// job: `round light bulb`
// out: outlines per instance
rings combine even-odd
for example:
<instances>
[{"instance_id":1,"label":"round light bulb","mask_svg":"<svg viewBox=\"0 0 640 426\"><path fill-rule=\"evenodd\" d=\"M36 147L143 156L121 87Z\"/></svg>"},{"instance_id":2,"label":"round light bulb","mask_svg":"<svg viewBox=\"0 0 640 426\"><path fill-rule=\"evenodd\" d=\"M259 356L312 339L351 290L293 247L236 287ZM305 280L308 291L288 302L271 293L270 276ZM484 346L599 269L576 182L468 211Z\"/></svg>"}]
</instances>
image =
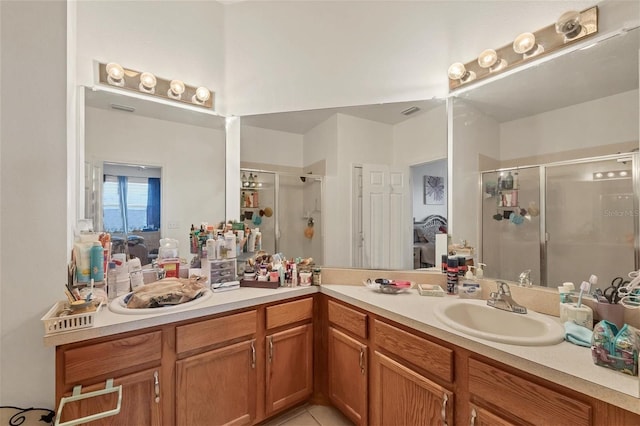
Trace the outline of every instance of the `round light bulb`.
<instances>
[{"instance_id":1,"label":"round light bulb","mask_svg":"<svg viewBox=\"0 0 640 426\"><path fill-rule=\"evenodd\" d=\"M563 34L566 40L570 40L576 38L580 33L582 29L580 12L576 11L568 11L560 16L556 22L555 27L557 33Z\"/></svg>"},{"instance_id":2,"label":"round light bulb","mask_svg":"<svg viewBox=\"0 0 640 426\"><path fill-rule=\"evenodd\" d=\"M210 99L211 94L209 90L205 87L199 87L196 89L195 96L197 100L197 101L203 103Z\"/></svg>"},{"instance_id":3,"label":"round light bulb","mask_svg":"<svg viewBox=\"0 0 640 426\"><path fill-rule=\"evenodd\" d=\"M595 177L598 178L602 178L603 176L603 174L599 172L595 174Z\"/></svg>"},{"instance_id":4,"label":"round light bulb","mask_svg":"<svg viewBox=\"0 0 640 426\"><path fill-rule=\"evenodd\" d=\"M479 56L477 60L480 67L485 68L490 68L498 61L498 57L496 51L492 49L485 49Z\"/></svg>"},{"instance_id":5,"label":"round light bulb","mask_svg":"<svg viewBox=\"0 0 640 426\"><path fill-rule=\"evenodd\" d=\"M151 90L155 88L157 81L155 76L151 73L147 72L143 72L140 77L140 83L143 87L143 88L147 90Z\"/></svg>"},{"instance_id":6,"label":"round light bulb","mask_svg":"<svg viewBox=\"0 0 640 426\"><path fill-rule=\"evenodd\" d=\"M615 176L615 173L613 172L608 172L607 175L607 177L611 177L610 178Z\"/></svg>"},{"instance_id":7,"label":"round light bulb","mask_svg":"<svg viewBox=\"0 0 640 426\"><path fill-rule=\"evenodd\" d=\"M527 32L521 34L514 39L513 48L514 52L518 54L523 54L528 52L533 49L536 45L536 39L534 34Z\"/></svg>"},{"instance_id":8,"label":"round light bulb","mask_svg":"<svg viewBox=\"0 0 640 426\"><path fill-rule=\"evenodd\" d=\"M619 174L620 176L625 177L628 175L627 171L621 171Z\"/></svg>"},{"instance_id":9,"label":"round light bulb","mask_svg":"<svg viewBox=\"0 0 640 426\"><path fill-rule=\"evenodd\" d=\"M117 63L108 63L105 68L107 75L107 81L111 84L121 86L125 85L123 80L124 74L124 70L122 66Z\"/></svg>"},{"instance_id":10,"label":"round light bulb","mask_svg":"<svg viewBox=\"0 0 640 426\"><path fill-rule=\"evenodd\" d=\"M171 80L170 85L170 89L171 95L178 98L184 93L185 89L185 85L182 81L178 80Z\"/></svg>"},{"instance_id":11,"label":"round light bulb","mask_svg":"<svg viewBox=\"0 0 640 426\"><path fill-rule=\"evenodd\" d=\"M451 65L448 70L448 75L450 79L454 80L458 80L462 79L467 72L465 67L464 64L460 63L461 62L456 62Z\"/></svg>"}]
</instances>

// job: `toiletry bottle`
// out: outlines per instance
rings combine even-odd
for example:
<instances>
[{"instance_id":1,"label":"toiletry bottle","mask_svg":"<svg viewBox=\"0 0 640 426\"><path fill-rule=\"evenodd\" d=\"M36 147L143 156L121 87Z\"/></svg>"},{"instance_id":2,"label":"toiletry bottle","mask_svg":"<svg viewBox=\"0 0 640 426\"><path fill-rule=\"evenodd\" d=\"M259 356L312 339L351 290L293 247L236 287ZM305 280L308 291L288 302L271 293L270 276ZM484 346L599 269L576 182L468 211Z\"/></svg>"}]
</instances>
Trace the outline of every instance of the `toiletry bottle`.
<instances>
[{"instance_id":1,"label":"toiletry bottle","mask_svg":"<svg viewBox=\"0 0 640 426\"><path fill-rule=\"evenodd\" d=\"M206 243L207 256L208 260L215 260L217 259L216 254L216 242L213 238L209 238Z\"/></svg>"},{"instance_id":2,"label":"toiletry bottle","mask_svg":"<svg viewBox=\"0 0 640 426\"><path fill-rule=\"evenodd\" d=\"M519 189L519 179L518 172L514 172L513 179L513 189Z\"/></svg>"},{"instance_id":3,"label":"toiletry bottle","mask_svg":"<svg viewBox=\"0 0 640 426\"><path fill-rule=\"evenodd\" d=\"M513 174L512 176L511 172L508 172L508 174L506 178L504 180L504 189L511 190L509 189L513 189L514 181Z\"/></svg>"},{"instance_id":4,"label":"toiletry bottle","mask_svg":"<svg viewBox=\"0 0 640 426\"><path fill-rule=\"evenodd\" d=\"M291 266L291 286L293 287L297 287L298 285L297 265L296 264L294 261Z\"/></svg>"},{"instance_id":5,"label":"toiletry bottle","mask_svg":"<svg viewBox=\"0 0 640 426\"><path fill-rule=\"evenodd\" d=\"M110 301L116 298L116 283L117 279L116 266L115 262L110 262L108 266L107 277L107 293L109 302Z\"/></svg>"},{"instance_id":6,"label":"toiletry bottle","mask_svg":"<svg viewBox=\"0 0 640 426\"><path fill-rule=\"evenodd\" d=\"M93 244L90 250L90 264L91 270L90 277L94 282L99 283L104 281L104 251L101 243L97 241L93 243Z\"/></svg>"},{"instance_id":7,"label":"toiletry bottle","mask_svg":"<svg viewBox=\"0 0 640 426\"><path fill-rule=\"evenodd\" d=\"M76 259L76 277L78 282L85 283L89 283L91 278L91 266L90 253L92 246L92 242L77 242L74 244L74 248Z\"/></svg>"},{"instance_id":8,"label":"toiletry bottle","mask_svg":"<svg viewBox=\"0 0 640 426\"><path fill-rule=\"evenodd\" d=\"M255 234L255 250L258 251L262 250L261 232L260 232L259 228L255 228L254 230Z\"/></svg>"},{"instance_id":9,"label":"toiletry bottle","mask_svg":"<svg viewBox=\"0 0 640 426\"><path fill-rule=\"evenodd\" d=\"M448 257L447 278L447 294L455 294L457 288L458 282L458 258L453 256Z\"/></svg>"}]
</instances>

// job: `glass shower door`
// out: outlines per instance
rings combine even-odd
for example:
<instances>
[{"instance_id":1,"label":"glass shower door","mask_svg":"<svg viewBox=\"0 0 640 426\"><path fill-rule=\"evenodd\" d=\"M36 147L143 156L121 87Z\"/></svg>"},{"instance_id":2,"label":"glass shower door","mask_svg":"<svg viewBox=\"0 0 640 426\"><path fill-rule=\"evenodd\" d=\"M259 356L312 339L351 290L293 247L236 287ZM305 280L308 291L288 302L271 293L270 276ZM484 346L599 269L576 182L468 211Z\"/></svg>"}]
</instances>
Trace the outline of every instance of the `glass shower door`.
<instances>
[{"instance_id":1,"label":"glass shower door","mask_svg":"<svg viewBox=\"0 0 640 426\"><path fill-rule=\"evenodd\" d=\"M634 195L633 174L633 162L637 155L626 155L575 164L554 165L545 167L546 185L545 227L546 231L546 282L548 287L555 287L567 281L573 282L577 287L592 274L598 275L600 287L605 288L616 276L624 276L635 268L634 236L638 213Z\"/></svg>"},{"instance_id":2,"label":"glass shower door","mask_svg":"<svg viewBox=\"0 0 640 426\"><path fill-rule=\"evenodd\" d=\"M482 173L483 198L482 203L482 261L485 265L485 276L498 277L511 281L517 281L521 272L531 269L530 278L534 284L539 285L541 281L540 272L540 216L539 212L540 186L539 167L532 167L502 170Z\"/></svg>"}]
</instances>

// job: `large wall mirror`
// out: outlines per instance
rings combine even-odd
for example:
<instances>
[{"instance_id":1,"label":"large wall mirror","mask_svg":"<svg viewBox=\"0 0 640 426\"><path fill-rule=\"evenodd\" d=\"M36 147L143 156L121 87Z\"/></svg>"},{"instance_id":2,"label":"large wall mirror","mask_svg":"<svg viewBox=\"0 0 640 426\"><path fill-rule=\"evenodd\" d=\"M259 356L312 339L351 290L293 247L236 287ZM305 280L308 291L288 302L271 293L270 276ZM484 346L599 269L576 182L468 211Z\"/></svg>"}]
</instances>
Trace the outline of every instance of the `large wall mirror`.
<instances>
[{"instance_id":1,"label":"large wall mirror","mask_svg":"<svg viewBox=\"0 0 640 426\"><path fill-rule=\"evenodd\" d=\"M109 231L114 237L114 243L124 244L144 262L158 247L160 238L173 238L179 241L181 253L189 253L189 227L205 222L216 223L225 220L225 118L206 112L201 112L103 90L83 88L84 96L85 217L93 219L95 231Z\"/></svg>"},{"instance_id":2,"label":"large wall mirror","mask_svg":"<svg viewBox=\"0 0 640 426\"><path fill-rule=\"evenodd\" d=\"M453 94L451 100L453 155L453 240L466 239L477 249L477 259L487 264L484 275L514 281L522 281L554 288L569 280L578 284L594 273L599 277L599 285L605 287L616 277L638 268L638 166L637 161L639 121L638 60L640 28L596 36L593 42L549 60L498 79Z\"/></svg>"},{"instance_id":3,"label":"large wall mirror","mask_svg":"<svg viewBox=\"0 0 640 426\"><path fill-rule=\"evenodd\" d=\"M271 238L280 239L279 247L299 247L298 252L284 253L287 257L310 256L323 266L386 269L408 269L425 268L435 263L435 232L446 232L447 218L447 136L446 104L443 98L417 101L246 116L241 118L241 166L247 178L253 173L271 185L275 173L286 186L281 190L296 189L298 195L280 203L280 215L262 219L260 229L274 235L262 235L266 242ZM310 244L307 233L310 217L315 221L314 244ZM298 245L287 244L285 239L302 240Z\"/></svg>"}]
</instances>

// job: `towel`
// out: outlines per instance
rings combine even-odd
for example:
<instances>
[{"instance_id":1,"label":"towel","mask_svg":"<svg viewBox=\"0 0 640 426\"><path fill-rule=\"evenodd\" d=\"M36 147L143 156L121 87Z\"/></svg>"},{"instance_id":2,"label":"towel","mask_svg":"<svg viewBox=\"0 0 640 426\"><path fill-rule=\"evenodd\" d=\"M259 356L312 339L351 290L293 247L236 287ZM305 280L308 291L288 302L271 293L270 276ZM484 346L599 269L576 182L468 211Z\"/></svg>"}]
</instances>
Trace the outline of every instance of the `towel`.
<instances>
[{"instance_id":1,"label":"towel","mask_svg":"<svg viewBox=\"0 0 640 426\"><path fill-rule=\"evenodd\" d=\"M571 343L581 346L587 347L591 347L591 344L593 332L587 328L579 325L572 321L568 321L564 323L565 331L565 340Z\"/></svg>"}]
</instances>

